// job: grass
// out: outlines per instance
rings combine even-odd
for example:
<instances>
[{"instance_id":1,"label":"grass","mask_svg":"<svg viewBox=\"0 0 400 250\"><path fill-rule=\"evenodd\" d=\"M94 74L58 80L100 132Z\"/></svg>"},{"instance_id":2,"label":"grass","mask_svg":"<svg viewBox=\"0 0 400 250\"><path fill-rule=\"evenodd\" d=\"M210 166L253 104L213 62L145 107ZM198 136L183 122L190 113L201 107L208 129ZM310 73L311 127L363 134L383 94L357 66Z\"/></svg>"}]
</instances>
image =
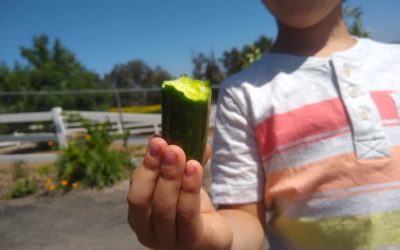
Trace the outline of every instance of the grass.
<instances>
[{"instance_id":1,"label":"grass","mask_svg":"<svg viewBox=\"0 0 400 250\"><path fill-rule=\"evenodd\" d=\"M154 105L135 106L124 107L120 110L122 110L122 112L133 113L160 113L161 111L161 106L160 104L156 104ZM119 111L118 108L110 108L109 110L112 112L117 112Z\"/></svg>"}]
</instances>

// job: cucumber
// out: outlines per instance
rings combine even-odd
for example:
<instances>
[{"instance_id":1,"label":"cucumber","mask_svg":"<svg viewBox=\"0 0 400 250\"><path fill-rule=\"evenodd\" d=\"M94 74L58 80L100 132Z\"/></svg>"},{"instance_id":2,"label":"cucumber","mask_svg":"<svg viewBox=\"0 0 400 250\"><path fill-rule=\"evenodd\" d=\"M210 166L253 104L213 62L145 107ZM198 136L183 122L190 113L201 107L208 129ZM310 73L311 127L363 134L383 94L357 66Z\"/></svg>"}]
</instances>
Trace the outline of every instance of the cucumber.
<instances>
[{"instance_id":1,"label":"cucumber","mask_svg":"<svg viewBox=\"0 0 400 250\"><path fill-rule=\"evenodd\" d=\"M207 143L208 123L211 99L211 87L209 82L192 79L187 76L182 76L177 79L169 81L164 81L161 88L162 100L162 137L170 144L174 144L179 146L184 150L187 160L193 159L202 164Z\"/></svg>"}]
</instances>

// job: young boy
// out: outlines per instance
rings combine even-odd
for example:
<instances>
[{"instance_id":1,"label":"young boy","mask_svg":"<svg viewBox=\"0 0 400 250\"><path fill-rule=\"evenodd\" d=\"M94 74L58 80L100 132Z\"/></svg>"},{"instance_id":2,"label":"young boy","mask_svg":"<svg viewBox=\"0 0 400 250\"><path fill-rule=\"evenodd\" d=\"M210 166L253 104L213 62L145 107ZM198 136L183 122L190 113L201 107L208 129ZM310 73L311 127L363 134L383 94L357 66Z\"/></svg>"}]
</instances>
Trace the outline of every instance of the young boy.
<instances>
[{"instance_id":1,"label":"young boy","mask_svg":"<svg viewBox=\"0 0 400 250\"><path fill-rule=\"evenodd\" d=\"M271 249L396 249L400 247L400 97L400 47L352 37L348 32L343 21L341 0L263 0L265 5L277 20L279 33L271 51L244 71L228 79L221 87L217 113L212 162L213 183L211 189L213 199L219 210L214 208L207 194L201 189L202 165L194 160L186 161L183 151L175 145L168 145L162 138L151 138L143 163L132 175L132 183L128 196L130 224L142 244L153 249L261 249L266 232ZM270 211L271 217L265 226L265 211Z\"/></svg>"}]
</instances>

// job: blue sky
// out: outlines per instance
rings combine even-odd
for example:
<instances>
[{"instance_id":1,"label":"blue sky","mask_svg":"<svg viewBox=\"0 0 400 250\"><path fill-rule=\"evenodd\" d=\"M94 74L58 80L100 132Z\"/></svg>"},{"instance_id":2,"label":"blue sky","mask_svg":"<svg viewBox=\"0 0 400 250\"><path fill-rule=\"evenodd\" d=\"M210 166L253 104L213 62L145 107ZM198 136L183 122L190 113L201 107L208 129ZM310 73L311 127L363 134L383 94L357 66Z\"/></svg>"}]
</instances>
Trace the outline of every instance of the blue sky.
<instances>
[{"instance_id":1,"label":"blue sky","mask_svg":"<svg viewBox=\"0 0 400 250\"><path fill-rule=\"evenodd\" d=\"M30 46L33 35L46 34L52 39L59 38L64 46L71 50L86 67L102 75L110 71L116 63L125 63L130 60L141 59L152 67L159 65L176 76L192 73L191 55L199 52L214 53L217 58L226 50L253 42L262 34L274 38L276 31L274 20L264 8L260 0L103 0L2 0L0 4L0 61L4 61L11 67L16 61L23 62L19 55L19 46ZM348 0L350 6L361 6L364 13L363 18L364 26L369 29L374 39L387 42L400 41L400 1L394 0L367 1L363 0Z\"/></svg>"}]
</instances>

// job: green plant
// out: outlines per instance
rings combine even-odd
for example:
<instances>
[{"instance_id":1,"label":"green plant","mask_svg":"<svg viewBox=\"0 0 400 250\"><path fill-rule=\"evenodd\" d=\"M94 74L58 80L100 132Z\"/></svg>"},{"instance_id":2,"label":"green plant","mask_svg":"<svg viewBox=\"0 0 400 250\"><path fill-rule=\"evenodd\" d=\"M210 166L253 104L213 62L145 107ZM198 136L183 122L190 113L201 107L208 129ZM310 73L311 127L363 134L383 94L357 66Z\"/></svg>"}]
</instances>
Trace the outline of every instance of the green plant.
<instances>
[{"instance_id":1,"label":"green plant","mask_svg":"<svg viewBox=\"0 0 400 250\"><path fill-rule=\"evenodd\" d=\"M28 178L19 178L14 184L11 189L11 197L14 198L18 198L26 196L31 194L35 192L36 191L36 187L34 182L32 179Z\"/></svg>"},{"instance_id":2,"label":"green plant","mask_svg":"<svg viewBox=\"0 0 400 250\"><path fill-rule=\"evenodd\" d=\"M50 173L50 168L51 168L50 164L46 164L44 165L39 167L36 171L36 173L40 176L48 176Z\"/></svg>"},{"instance_id":3,"label":"green plant","mask_svg":"<svg viewBox=\"0 0 400 250\"><path fill-rule=\"evenodd\" d=\"M60 155L60 159L57 164L58 168L58 175L60 180L64 180L68 183L81 183L88 186L101 188L105 186L111 185L123 177L124 167L131 165L130 157L126 152L110 150L109 145L118 137L110 131L111 126L111 122L96 123L81 119L82 125L86 129L87 133L69 142L67 147L62 150ZM66 191L72 188L67 185L61 187Z\"/></svg>"},{"instance_id":4,"label":"green plant","mask_svg":"<svg viewBox=\"0 0 400 250\"><path fill-rule=\"evenodd\" d=\"M13 163L12 171L13 179L15 180L26 177L28 173L26 168L25 163L24 161L18 161Z\"/></svg>"}]
</instances>

